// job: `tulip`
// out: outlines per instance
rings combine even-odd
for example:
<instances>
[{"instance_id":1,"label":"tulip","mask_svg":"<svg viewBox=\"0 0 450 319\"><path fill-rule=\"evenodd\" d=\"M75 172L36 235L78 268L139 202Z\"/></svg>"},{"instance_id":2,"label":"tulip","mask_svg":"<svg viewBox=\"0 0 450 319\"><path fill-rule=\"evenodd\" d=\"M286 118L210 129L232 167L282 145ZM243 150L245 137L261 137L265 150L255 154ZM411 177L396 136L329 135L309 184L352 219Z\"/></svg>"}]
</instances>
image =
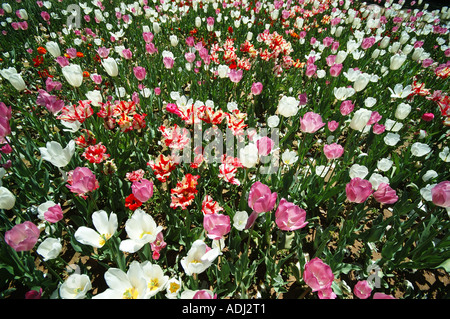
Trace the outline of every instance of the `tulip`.
<instances>
[{"instance_id":1,"label":"tulip","mask_svg":"<svg viewBox=\"0 0 450 319\"><path fill-rule=\"evenodd\" d=\"M236 229L240 231L244 230L245 227L247 223L248 217L249 217L247 212L245 211L237 211L234 216L233 219L233 225Z\"/></svg>"},{"instance_id":2,"label":"tulip","mask_svg":"<svg viewBox=\"0 0 450 319\"><path fill-rule=\"evenodd\" d=\"M372 289L369 284L366 280L361 280L363 281L358 281L356 285L354 287L354 295L361 299L365 299L369 298L372 292Z\"/></svg>"},{"instance_id":3,"label":"tulip","mask_svg":"<svg viewBox=\"0 0 450 319\"><path fill-rule=\"evenodd\" d=\"M189 276L195 274L199 274L203 272L212 265L212 262L217 258L219 254L219 250L216 248L210 248L201 240L195 240L188 252L186 256L181 259L181 264L185 272Z\"/></svg>"},{"instance_id":4,"label":"tulip","mask_svg":"<svg viewBox=\"0 0 450 319\"><path fill-rule=\"evenodd\" d=\"M346 191L347 199L351 202L359 203L363 203L372 193L372 184L367 180L357 177L353 178L352 178L350 182L346 185Z\"/></svg>"},{"instance_id":5,"label":"tulip","mask_svg":"<svg viewBox=\"0 0 450 319\"><path fill-rule=\"evenodd\" d=\"M39 239L40 231L36 225L29 221L24 222L16 225L11 229L5 232L5 242L10 246L16 251L30 251L35 245Z\"/></svg>"},{"instance_id":6,"label":"tulip","mask_svg":"<svg viewBox=\"0 0 450 319\"><path fill-rule=\"evenodd\" d=\"M10 134L11 132L11 128L8 119L4 117L0 117L0 137L3 138Z\"/></svg>"},{"instance_id":7,"label":"tulip","mask_svg":"<svg viewBox=\"0 0 450 319\"><path fill-rule=\"evenodd\" d=\"M248 205L253 211L249 217L247 222L246 229L250 228L254 223L259 214L264 212L268 212L272 210L276 203L277 195L276 191L272 193L268 186L258 181L251 186L248 198Z\"/></svg>"},{"instance_id":8,"label":"tulip","mask_svg":"<svg viewBox=\"0 0 450 319\"><path fill-rule=\"evenodd\" d=\"M263 86L261 82L254 82L252 85L251 90L252 94L257 95L261 94L263 87Z\"/></svg>"},{"instance_id":9,"label":"tulip","mask_svg":"<svg viewBox=\"0 0 450 319\"><path fill-rule=\"evenodd\" d=\"M322 123L322 118L319 114L312 112L308 112L302 117L304 118L300 118L300 128L302 132L307 133L314 133L327 124L323 122Z\"/></svg>"},{"instance_id":10,"label":"tulip","mask_svg":"<svg viewBox=\"0 0 450 319\"><path fill-rule=\"evenodd\" d=\"M129 239L122 240L122 241L119 247L120 250L125 252L132 253L136 252L140 249L145 245L153 242L156 240L157 236L162 230L162 226L158 226L151 215L147 214L146 212L138 208L134 212L130 219L127 220L125 224L125 229Z\"/></svg>"},{"instance_id":11,"label":"tulip","mask_svg":"<svg viewBox=\"0 0 450 319\"><path fill-rule=\"evenodd\" d=\"M351 100L346 100L342 102L340 106L340 113L344 116L348 115L353 111L355 106L352 102Z\"/></svg>"},{"instance_id":12,"label":"tulip","mask_svg":"<svg viewBox=\"0 0 450 319\"><path fill-rule=\"evenodd\" d=\"M63 212L60 205L58 204L53 206L48 208L48 209L44 214L44 219L50 223L55 223L59 221L63 218Z\"/></svg>"},{"instance_id":13,"label":"tulip","mask_svg":"<svg viewBox=\"0 0 450 319\"><path fill-rule=\"evenodd\" d=\"M74 87L80 87L82 83L83 78L83 74L82 70L80 66L76 64L70 64L62 68L62 72L65 78L68 82L68 83Z\"/></svg>"},{"instance_id":14,"label":"tulip","mask_svg":"<svg viewBox=\"0 0 450 319\"><path fill-rule=\"evenodd\" d=\"M235 83L237 83L242 79L243 75L243 71L242 69L238 70L231 69L228 73L228 76L231 81Z\"/></svg>"},{"instance_id":15,"label":"tulip","mask_svg":"<svg viewBox=\"0 0 450 319\"><path fill-rule=\"evenodd\" d=\"M285 117L289 117L294 116L297 114L298 110L299 102L296 98L292 97L283 96L280 100L277 109L279 114Z\"/></svg>"},{"instance_id":16,"label":"tulip","mask_svg":"<svg viewBox=\"0 0 450 319\"><path fill-rule=\"evenodd\" d=\"M117 63L115 59L111 57L109 57L107 58L102 60L102 64L108 74L109 75L113 77L117 76L118 74L118 68Z\"/></svg>"},{"instance_id":17,"label":"tulip","mask_svg":"<svg viewBox=\"0 0 450 319\"><path fill-rule=\"evenodd\" d=\"M381 183L378 187L378 188L373 194L375 200L380 203L387 204L392 204L398 201L398 196L396 195L396 191L391 188L388 183Z\"/></svg>"},{"instance_id":18,"label":"tulip","mask_svg":"<svg viewBox=\"0 0 450 319\"><path fill-rule=\"evenodd\" d=\"M75 152L75 141L72 139L64 149L62 147L59 143L55 141L47 142L46 147L41 147L39 148L41 155L42 159L48 161L58 168L62 168L66 166L70 161Z\"/></svg>"},{"instance_id":19,"label":"tulip","mask_svg":"<svg viewBox=\"0 0 450 319\"><path fill-rule=\"evenodd\" d=\"M306 211L298 206L282 198L279 204L275 214L275 221L277 225L281 230L288 231L292 231L303 228L309 223L305 221L306 219Z\"/></svg>"},{"instance_id":20,"label":"tulip","mask_svg":"<svg viewBox=\"0 0 450 319\"><path fill-rule=\"evenodd\" d=\"M218 240L222 239L225 235L229 233L231 229L230 217L223 214L219 214L204 214L203 226L206 232L207 237L213 240Z\"/></svg>"},{"instance_id":21,"label":"tulip","mask_svg":"<svg viewBox=\"0 0 450 319\"><path fill-rule=\"evenodd\" d=\"M109 217L105 211L101 210L99 211L95 211L92 215L92 219L95 230L84 226L79 227L76 231L74 235L75 239L79 242L85 245L89 245L96 248L100 248L104 246L109 239L114 235L118 227L118 222L116 213L111 213Z\"/></svg>"},{"instance_id":22,"label":"tulip","mask_svg":"<svg viewBox=\"0 0 450 319\"><path fill-rule=\"evenodd\" d=\"M71 179L68 180L68 184L66 186L74 193L78 194L82 198L86 199L86 194L95 190L100 187L99 186L98 182L93 172L89 168L85 167L78 167L74 169L74 170L70 172Z\"/></svg>"},{"instance_id":23,"label":"tulip","mask_svg":"<svg viewBox=\"0 0 450 319\"><path fill-rule=\"evenodd\" d=\"M343 64L335 64L331 66L329 71L331 76L333 77L337 77L341 73L343 66Z\"/></svg>"},{"instance_id":24,"label":"tulip","mask_svg":"<svg viewBox=\"0 0 450 319\"><path fill-rule=\"evenodd\" d=\"M271 151L275 144L273 140L270 138L266 136L264 136L256 141L256 145L258 150L258 154L261 156L265 156L269 155Z\"/></svg>"},{"instance_id":25,"label":"tulip","mask_svg":"<svg viewBox=\"0 0 450 319\"><path fill-rule=\"evenodd\" d=\"M436 185L431 189L432 201L436 206L444 207L446 208L450 207L450 181L443 181Z\"/></svg>"},{"instance_id":26,"label":"tulip","mask_svg":"<svg viewBox=\"0 0 450 319\"><path fill-rule=\"evenodd\" d=\"M36 250L38 254L42 256L44 261L45 261L57 258L62 250L61 238L47 238L38 246L37 250Z\"/></svg>"},{"instance_id":27,"label":"tulip","mask_svg":"<svg viewBox=\"0 0 450 319\"><path fill-rule=\"evenodd\" d=\"M303 279L305 282L312 290L314 292L326 289L331 287L332 283L334 280L334 276L332 271L329 265L325 264L322 260L317 257L307 262L304 268Z\"/></svg>"},{"instance_id":28,"label":"tulip","mask_svg":"<svg viewBox=\"0 0 450 319\"><path fill-rule=\"evenodd\" d=\"M352 129L360 131L364 129L371 117L372 113L372 111L362 108L356 111L350 123L350 126Z\"/></svg>"},{"instance_id":29,"label":"tulip","mask_svg":"<svg viewBox=\"0 0 450 319\"><path fill-rule=\"evenodd\" d=\"M192 299L217 299L217 294L214 294L212 291L208 290L200 290L196 291Z\"/></svg>"},{"instance_id":30,"label":"tulip","mask_svg":"<svg viewBox=\"0 0 450 319\"><path fill-rule=\"evenodd\" d=\"M240 150L239 154L239 158L243 166L249 168L255 166L258 160L258 150L257 146L253 143L251 143L246 146Z\"/></svg>"},{"instance_id":31,"label":"tulip","mask_svg":"<svg viewBox=\"0 0 450 319\"><path fill-rule=\"evenodd\" d=\"M137 181L133 182L132 187L131 185L133 195L140 201L144 203L145 202L149 200L153 195L153 182L144 178L139 181Z\"/></svg>"},{"instance_id":32,"label":"tulip","mask_svg":"<svg viewBox=\"0 0 450 319\"><path fill-rule=\"evenodd\" d=\"M6 188L2 186L0 186L0 209L9 210L10 210L14 207L16 200L16 198L14 194Z\"/></svg>"},{"instance_id":33,"label":"tulip","mask_svg":"<svg viewBox=\"0 0 450 319\"><path fill-rule=\"evenodd\" d=\"M375 294L374 292L373 299L397 299L391 295L383 294L385 293L376 292Z\"/></svg>"},{"instance_id":34,"label":"tulip","mask_svg":"<svg viewBox=\"0 0 450 319\"><path fill-rule=\"evenodd\" d=\"M365 89L368 83L369 83L370 77L368 74L362 73L358 75L355 81L353 86L356 92L359 92Z\"/></svg>"},{"instance_id":35,"label":"tulip","mask_svg":"<svg viewBox=\"0 0 450 319\"><path fill-rule=\"evenodd\" d=\"M329 121L327 124L328 129L332 132L333 132L339 127L339 123L337 121L331 120L333 121Z\"/></svg>"},{"instance_id":36,"label":"tulip","mask_svg":"<svg viewBox=\"0 0 450 319\"><path fill-rule=\"evenodd\" d=\"M92 285L90 280L88 276L84 274L80 274L74 273L67 278L61 285L59 288L59 294L62 299L84 299L88 291L92 289Z\"/></svg>"},{"instance_id":37,"label":"tulip","mask_svg":"<svg viewBox=\"0 0 450 319\"><path fill-rule=\"evenodd\" d=\"M51 55L56 58L61 55L61 52L59 47L57 43L53 41L50 41L46 43L46 48Z\"/></svg>"},{"instance_id":38,"label":"tulip","mask_svg":"<svg viewBox=\"0 0 450 319\"><path fill-rule=\"evenodd\" d=\"M410 113L412 108L411 105L404 103L400 103L397 107L396 109L395 116L397 119L402 120L406 118L409 114Z\"/></svg>"},{"instance_id":39,"label":"tulip","mask_svg":"<svg viewBox=\"0 0 450 319\"><path fill-rule=\"evenodd\" d=\"M133 70L135 76L138 80L139 81L143 81L145 79L146 75L146 69L144 67L138 66L136 67L134 67Z\"/></svg>"},{"instance_id":40,"label":"tulip","mask_svg":"<svg viewBox=\"0 0 450 319\"><path fill-rule=\"evenodd\" d=\"M324 145L324 153L328 160L329 159L334 159L338 158L342 156L344 152L344 148L342 146L335 143L328 145Z\"/></svg>"},{"instance_id":41,"label":"tulip","mask_svg":"<svg viewBox=\"0 0 450 319\"><path fill-rule=\"evenodd\" d=\"M398 70L403 64L406 60L407 56L406 54L399 54L397 53L391 57L390 62L390 69L393 70Z\"/></svg>"}]
</instances>

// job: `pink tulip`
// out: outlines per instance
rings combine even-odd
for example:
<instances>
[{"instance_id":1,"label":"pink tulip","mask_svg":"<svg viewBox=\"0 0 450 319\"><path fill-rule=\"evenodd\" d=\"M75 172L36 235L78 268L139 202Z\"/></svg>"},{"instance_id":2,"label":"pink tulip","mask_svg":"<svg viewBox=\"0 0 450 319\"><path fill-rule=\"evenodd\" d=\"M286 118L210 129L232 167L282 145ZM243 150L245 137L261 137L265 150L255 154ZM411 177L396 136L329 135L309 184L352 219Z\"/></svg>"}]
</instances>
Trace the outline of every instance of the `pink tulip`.
<instances>
[{"instance_id":1,"label":"pink tulip","mask_svg":"<svg viewBox=\"0 0 450 319\"><path fill-rule=\"evenodd\" d=\"M389 295L382 293L381 293L378 292L373 295L373 299L397 299L391 295Z\"/></svg>"},{"instance_id":2,"label":"pink tulip","mask_svg":"<svg viewBox=\"0 0 450 319\"><path fill-rule=\"evenodd\" d=\"M366 280L362 280L364 281L358 281L356 285L354 287L354 291L353 291L356 296L361 299L365 299L369 298L372 292L372 289L369 284Z\"/></svg>"},{"instance_id":3,"label":"pink tulip","mask_svg":"<svg viewBox=\"0 0 450 319\"><path fill-rule=\"evenodd\" d=\"M333 66L335 64L336 58L338 56L334 55L330 55L326 57L326 62L329 67Z\"/></svg>"},{"instance_id":4,"label":"pink tulip","mask_svg":"<svg viewBox=\"0 0 450 319\"><path fill-rule=\"evenodd\" d=\"M335 65L331 66L329 71L331 76L333 77L337 77L341 73L343 66L342 64L333 64Z\"/></svg>"},{"instance_id":5,"label":"pink tulip","mask_svg":"<svg viewBox=\"0 0 450 319\"><path fill-rule=\"evenodd\" d=\"M304 268L303 279L305 282L312 290L314 292L326 289L331 287L334 277L333 273L329 265L325 264L322 260L317 257L307 262Z\"/></svg>"},{"instance_id":6,"label":"pink tulip","mask_svg":"<svg viewBox=\"0 0 450 319\"><path fill-rule=\"evenodd\" d=\"M42 292L43 292L42 288L40 288L39 291L33 290L29 290L29 291L25 293L25 299L41 299Z\"/></svg>"},{"instance_id":7,"label":"pink tulip","mask_svg":"<svg viewBox=\"0 0 450 319\"><path fill-rule=\"evenodd\" d=\"M124 49L123 51L122 49L122 54L124 58L128 60L132 58L132 53L130 49Z\"/></svg>"},{"instance_id":8,"label":"pink tulip","mask_svg":"<svg viewBox=\"0 0 450 319\"><path fill-rule=\"evenodd\" d=\"M374 197L377 202L385 204L392 204L396 202L397 202L398 198L396 191L392 189L389 185L385 183L381 183L378 188L373 194Z\"/></svg>"},{"instance_id":9,"label":"pink tulip","mask_svg":"<svg viewBox=\"0 0 450 319\"><path fill-rule=\"evenodd\" d=\"M313 64L308 64L306 70L306 76L311 77L314 75L317 69L317 65Z\"/></svg>"},{"instance_id":10,"label":"pink tulip","mask_svg":"<svg viewBox=\"0 0 450 319\"><path fill-rule=\"evenodd\" d=\"M62 67L67 66L69 65L69 61L67 57L63 56L59 56L54 60Z\"/></svg>"},{"instance_id":11,"label":"pink tulip","mask_svg":"<svg viewBox=\"0 0 450 319\"><path fill-rule=\"evenodd\" d=\"M210 293L206 290L199 290L194 294L193 299L217 299L217 294L214 294Z\"/></svg>"},{"instance_id":12,"label":"pink tulip","mask_svg":"<svg viewBox=\"0 0 450 319\"><path fill-rule=\"evenodd\" d=\"M298 206L282 198L278 206L277 210L275 214L275 221L277 225L281 230L288 231L293 231L305 227L309 222L305 222L306 218L306 211Z\"/></svg>"},{"instance_id":13,"label":"pink tulip","mask_svg":"<svg viewBox=\"0 0 450 319\"><path fill-rule=\"evenodd\" d=\"M174 59L170 57L164 57L163 59L163 63L165 67L165 68L170 69L172 69L174 64Z\"/></svg>"},{"instance_id":14,"label":"pink tulip","mask_svg":"<svg viewBox=\"0 0 450 319\"><path fill-rule=\"evenodd\" d=\"M97 52L101 58L107 58L110 52L110 49L109 49L105 47L101 47L97 49Z\"/></svg>"},{"instance_id":15,"label":"pink tulip","mask_svg":"<svg viewBox=\"0 0 450 319\"><path fill-rule=\"evenodd\" d=\"M361 47L362 49L366 50L374 45L375 41L375 37L368 37L370 38L365 38L362 40Z\"/></svg>"},{"instance_id":16,"label":"pink tulip","mask_svg":"<svg viewBox=\"0 0 450 319\"><path fill-rule=\"evenodd\" d=\"M215 240L219 240L229 233L231 229L230 216L222 214L204 214L203 226L206 232L208 238Z\"/></svg>"},{"instance_id":17,"label":"pink tulip","mask_svg":"<svg viewBox=\"0 0 450 319\"><path fill-rule=\"evenodd\" d=\"M185 53L185 58L188 63L192 63L194 62L196 57L195 53L190 52L186 52L188 53Z\"/></svg>"},{"instance_id":18,"label":"pink tulip","mask_svg":"<svg viewBox=\"0 0 450 319\"><path fill-rule=\"evenodd\" d=\"M212 26L214 25L215 19L213 17L209 17L205 20L207 20L207 25Z\"/></svg>"},{"instance_id":19,"label":"pink tulip","mask_svg":"<svg viewBox=\"0 0 450 319\"><path fill-rule=\"evenodd\" d=\"M58 203L57 205L50 207L44 214L44 219L50 223L55 223L59 221L63 218L63 212L61 207Z\"/></svg>"},{"instance_id":20,"label":"pink tulip","mask_svg":"<svg viewBox=\"0 0 450 319\"><path fill-rule=\"evenodd\" d=\"M333 291L331 287L329 288L325 288L321 290L317 291L319 299L336 299L337 297L337 296Z\"/></svg>"},{"instance_id":21,"label":"pink tulip","mask_svg":"<svg viewBox=\"0 0 450 319\"><path fill-rule=\"evenodd\" d=\"M183 115L180 110L179 110L177 105L173 103L168 103L166 106L166 110L169 112L178 116L181 118L183 118Z\"/></svg>"},{"instance_id":22,"label":"pink tulip","mask_svg":"<svg viewBox=\"0 0 450 319\"><path fill-rule=\"evenodd\" d=\"M158 51L158 50L154 44L155 43L146 43L145 48L147 53L152 54L157 53Z\"/></svg>"},{"instance_id":23,"label":"pink tulip","mask_svg":"<svg viewBox=\"0 0 450 319\"><path fill-rule=\"evenodd\" d=\"M158 260L160 257L160 251L164 248L166 247L167 243L164 241L163 234L162 232L159 232L156 237L156 240L150 244L151 246L152 253L152 257L154 260Z\"/></svg>"},{"instance_id":24,"label":"pink tulip","mask_svg":"<svg viewBox=\"0 0 450 319\"><path fill-rule=\"evenodd\" d=\"M342 102L340 107L340 111L343 116L345 116L351 113L354 109L354 105L351 100L346 100Z\"/></svg>"},{"instance_id":25,"label":"pink tulip","mask_svg":"<svg viewBox=\"0 0 450 319\"><path fill-rule=\"evenodd\" d=\"M351 202L359 203L363 203L372 193L372 185L368 180L362 179L358 177L354 177L346 186L346 191L347 199Z\"/></svg>"},{"instance_id":26,"label":"pink tulip","mask_svg":"<svg viewBox=\"0 0 450 319\"><path fill-rule=\"evenodd\" d=\"M25 221L24 223L18 224L8 231L5 232L5 242L10 246L16 251L29 251L34 247L38 240L40 233L40 231L36 225L29 221Z\"/></svg>"},{"instance_id":27,"label":"pink tulip","mask_svg":"<svg viewBox=\"0 0 450 319\"><path fill-rule=\"evenodd\" d=\"M77 194L81 197L85 199L87 198L86 194L95 190L100 187L95 175L89 168L85 167L78 167L69 173L70 178L68 180L68 184L66 185L72 192Z\"/></svg>"},{"instance_id":28,"label":"pink tulip","mask_svg":"<svg viewBox=\"0 0 450 319\"><path fill-rule=\"evenodd\" d=\"M143 35L142 33L145 42L148 43L152 42L154 37L153 33L151 32L143 32Z\"/></svg>"},{"instance_id":29,"label":"pink tulip","mask_svg":"<svg viewBox=\"0 0 450 319\"><path fill-rule=\"evenodd\" d=\"M375 123L372 127L373 133L377 135L382 134L385 130L386 129L384 125L377 123Z\"/></svg>"},{"instance_id":30,"label":"pink tulip","mask_svg":"<svg viewBox=\"0 0 450 319\"><path fill-rule=\"evenodd\" d=\"M261 82L255 82L252 84L251 91L253 95L257 95L261 94L263 87L263 86Z\"/></svg>"},{"instance_id":31,"label":"pink tulip","mask_svg":"<svg viewBox=\"0 0 450 319\"><path fill-rule=\"evenodd\" d=\"M328 160L329 159L334 159L338 158L342 156L344 152L344 148L340 145L336 143L333 143L329 145L324 145L324 153Z\"/></svg>"},{"instance_id":32,"label":"pink tulip","mask_svg":"<svg viewBox=\"0 0 450 319\"><path fill-rule=\"evenodd\" d=\"M50 92L53 90L61 90L62 86L62 83L58 81L52 81L54 80L50 77L49 76L46 80L45 85L46 83L46 89L49 93Z\"/></svg>"},{"instance_id":33,"label":"pink tulip","mask_svg":"<svg viewBox=\"0 0 450 319\"><path fill-rule=\"evenodd\" d=\"M370 125L374 124L378 122L382 119L382 117L378 112L374 111L374 113L373 111L369 120L366 125Z\"/></svg>"},{"instance_id":34,"label":"pink tulip","mask_svg":"<svg viewBox=\"0 0 450 319\"><path fill-rule=\"evenodd\" d=\"M339 127L339 123L337 121L331 120L333 121L329 121L327 124L328 128L331 132L333 132Z\"/></svg>"},{"instance_id":35,"label":"pink tulip","mask_svg":"<svg viewBox=\"0 0 450 319\"><path fill-rule=\"evenodd\" d=\"M12 110L11 106L7 107L5 103L1 102L0 103L0 116L1 118L5 118L6 120L10 120L12 116Z\"/></svg>"},{"instance_id":36,"label":"pink tulip","mask_svg":"<svg viewBox=\"0 0 450 319\"><path fill-rule=\"evenodd\" d=\"M266 136L263 137L257 140L256 145L258 150L258 154L262 156L267 156L271 151L275 144L273 140L270 138Z\"/></svg>"},{"instance_id":37,"label":"pink tulip","mask_svg":"<svg viewBox=\"0 0 450 319\"><path fill-rule=\"evenodd\" d=\"M140 201L143 203L149 200L153 195L153 182L147 179L144 178L139 181L137 181L133 182L132 187L131 185L133 195Z\"/></svg>"},{"instance_id":38,"label":"pink tulip","mask_svg":"<svg viewBox=\"0 0 450 319\"><path fill-rule=\"evenodd\" d=\"M304 118L300 118L300 128L302 132L307 133L314 133L320 129L326 124L322 122L322 119L320 115L316 113L312 112L308 112L302 117Z\"/></svg>"},{"instance_id":39,"label":"pink tulip","mask_svg":"<svg viewBox=\"0 0 450 319\"><path fill-rule=\"evenodd\" d=\"M143 81L145 79L146 75L146 69L144 67L138 66L136 67L134 67L133 70L134 74L138 81Z\"/></svg>"},{"instance_id":40,"label":"pink tulip","mask_svg":"<svg viewBox=\"0 0 450 319\"><path fill-rule=\"evenodd\" d=\"M97 74L91 74L90 77L91 79L94 83L99 85L100 83L101 85L102 80L102 76Z\"/></svg>"},{"instance_id":41,"label":"pink tulip","mask_svg":"<svg viewBox=\"0 0 450 319\"><path fill-rule=\"evenodd\" d=\"M450 207L450 181L443 181L432 188L431 192L432 198L432 202L436 205L442 207Z\"/></svg>"},{"instance_id":42,"label":"pink tulip","mask_svg":"<svg viewBox=\"0 0 450 319\"><path fill-rule=\"evenodd\" d=\"M11 133L11 129L8 118L0 117L0 138L4 138L5 137Z\"/></svg>"},{"instance_id":43,"label":"pink tulip","mask_svg":"<svg viewBox=\"0 0 450 319\"><path fill-rule=\"evenodd\" d=\"M248 203L249 207L253 210L252 214L250 215L247 222L246 229L250 228L254 223L259 214L265 212L271 211L274 207L276 203L277 196L276 192L272 193L268 186L258 181L251 186L248 199Z\"/></svg>"},{"instance_id":44,"label":"pink tulip","mask_svg":"<svg viewBox=\"0 0 450 319\"><path fill-rule=\"evenodd\" d=\"M243 70L239 70L231 69L228 75L231 81L235 83L237 83L242 79L243 75Z\"/></svg>"}]
</instances>

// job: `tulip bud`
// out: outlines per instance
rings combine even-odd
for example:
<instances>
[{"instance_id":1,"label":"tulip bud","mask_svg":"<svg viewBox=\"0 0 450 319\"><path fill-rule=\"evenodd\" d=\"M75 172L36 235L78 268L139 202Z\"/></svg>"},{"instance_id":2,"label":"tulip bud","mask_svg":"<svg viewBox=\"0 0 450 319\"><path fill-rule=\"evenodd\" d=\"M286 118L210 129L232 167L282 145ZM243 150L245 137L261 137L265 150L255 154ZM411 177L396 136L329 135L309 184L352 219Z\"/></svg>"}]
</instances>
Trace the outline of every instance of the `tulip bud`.
<instances>
[{"instance_id":1,"label":"tulip bud","mask_svg":"<svg viewBox=\"0 0 450 319\"><path fill-rule=\"evenodd\" d=\"M396 54L390 58L390 69L393 70L397 70L402 66L405 61L407 57L407 55L405 54Z\"/></svg>"},{"instance_id":2,"label":"tulip bud","mask_svg":"<svg viewBox=\"0 0 450 319\"><path fill-rule=\"evenodd\" d=\"M60 49L57 43L53 41L48 41L46 45L46 48L50 54L51 54L56 58L61 55Z\"/></svg>"},{"instance_id":3,"label":"tulip bud","mask_svg":"<svg viewBox=\"0 0 450 319\"><path fill-rule=\"evenodd\" d=\"M362 108L356 111L350 123L350 126L352 129L360 131L364 129L368 122L372 114L372 111Z\"/></svg>"},{"instance_id":4,"label":"tulip bud","mask_svg":"<svg viewBox=\"0 0 450 319\"><path fill-rule=\"evenodd\" d=\"M73 87L77 87L81 86L83 78L83 73L80 66L76 64L71 64L62 68L62 72L69 84L73 86Z\"/></svg>"},{"instance_id":5,"label":"tulip bud","mask_svg":"<svg viewBox=\"0 0 450 319\"><path fill-rule=\"evenodd\" d=\"M409 114L411 111L411 105L404 103L400 103L397 107L395 114L395 117L400 120L402 120L406 118Z\"/></svg>"},{"instance_id":6,"label":"tulip bud","mask_svg":"<svg viewBox=\"0 0 450 319\"><path fill-rule=\"evenodd\" d=\"M118 68L117 63L114 58L110 57L106 58L107 59L102 60L102 64L108 74L109 75L113 77L117 76L118 74Z\"/></svg>"}]
</instances>

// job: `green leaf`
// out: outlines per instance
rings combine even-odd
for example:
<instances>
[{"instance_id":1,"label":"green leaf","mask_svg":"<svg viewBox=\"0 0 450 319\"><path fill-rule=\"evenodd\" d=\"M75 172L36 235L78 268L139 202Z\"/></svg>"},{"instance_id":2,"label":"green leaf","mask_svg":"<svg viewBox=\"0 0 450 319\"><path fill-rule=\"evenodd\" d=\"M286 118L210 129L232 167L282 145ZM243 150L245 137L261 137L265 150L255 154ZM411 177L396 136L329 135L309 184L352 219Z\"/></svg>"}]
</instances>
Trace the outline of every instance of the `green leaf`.
<instances>
[{"instance_id":1,"label":"green leaf","mask_svg":"<svg viewBox=\"0 0 450 319\"><path fill-rule=\"evenodd\" d=\"M436 267L435 266L436 270L438 268L442 268L448 273L450 273L450 258L448 259Z\"/></svg>"}]
</instances>

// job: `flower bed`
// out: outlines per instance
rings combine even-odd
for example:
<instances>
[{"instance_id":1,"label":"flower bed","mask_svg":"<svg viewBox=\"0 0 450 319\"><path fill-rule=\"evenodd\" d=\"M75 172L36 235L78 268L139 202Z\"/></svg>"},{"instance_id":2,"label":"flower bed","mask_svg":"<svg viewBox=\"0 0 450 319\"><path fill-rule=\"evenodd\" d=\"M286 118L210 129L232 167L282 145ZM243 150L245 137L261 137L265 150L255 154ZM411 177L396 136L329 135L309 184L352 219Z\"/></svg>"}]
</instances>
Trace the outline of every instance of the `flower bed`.
<instances>
[{"instance_id":1,"label":"flower bed","mask_svg":"<svg viewBox=\"0 0 450 319\"><path fill-rule=\"evenodd\" d=\"M199 299L302 298L319 299L444 298L448 281L450 183L449 179L450 43L448 7L431 11L423 1L371 4L348 1L139 1L129 4L103 0L77 4L47 1L4 3L1 10L0 111L1 156L0 219L0 293L3 298L54 298ZM437 284L425 289L419 275Z\"/></svg>"}]
</instances>

